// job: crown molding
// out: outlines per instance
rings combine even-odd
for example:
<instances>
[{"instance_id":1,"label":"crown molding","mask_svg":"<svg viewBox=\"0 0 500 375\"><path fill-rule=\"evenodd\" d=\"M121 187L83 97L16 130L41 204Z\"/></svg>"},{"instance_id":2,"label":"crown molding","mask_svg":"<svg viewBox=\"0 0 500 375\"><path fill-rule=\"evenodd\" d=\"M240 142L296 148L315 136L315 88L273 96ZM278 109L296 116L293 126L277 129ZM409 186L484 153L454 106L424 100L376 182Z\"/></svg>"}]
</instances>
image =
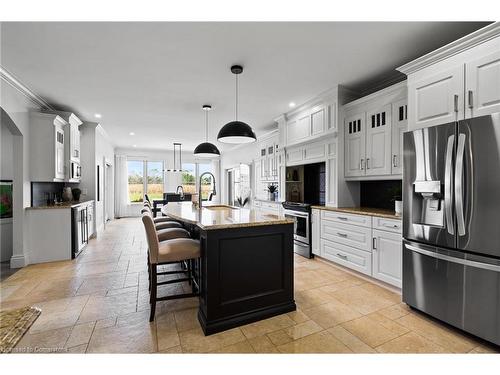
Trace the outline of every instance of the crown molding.
<instances>
[{"instance_id":1,"label":"crown molding","mask_svg":"<svg viewBox=\"0 0 500 375\"><path fill-rule=\"evenodd\" d=\"M494 38L500 36L500 22L496 22L467 35L431 52L412 61L395 69L407 75L408 75L441 61Z\"/></svg>"},{"instance_id":2,"label":"crown molding","mask_svg":"<svg viewBox=\"0 0 500 375\"><path fill-rule=\"evenodd\" d=\"M35 104L44 109L55 110L52 106L40 96L35 93L24 84L16 77L2 66L0 64L0 78L7 83L17 90Z\"/></svg>"},{"instance_id":3,"label":"crown molding","mask_svg":"<svg viewBox=\"0 0 500 375\"><path fill-rule=\"evenodd\" d=\"M343 109L346 111L363 103L368 102L379 97L386 96L399 91L399 92L404 93L406 89L407 85L407 81L405 80L388 87L357 99L343 105Z\"/></svg>"}]
</instances>

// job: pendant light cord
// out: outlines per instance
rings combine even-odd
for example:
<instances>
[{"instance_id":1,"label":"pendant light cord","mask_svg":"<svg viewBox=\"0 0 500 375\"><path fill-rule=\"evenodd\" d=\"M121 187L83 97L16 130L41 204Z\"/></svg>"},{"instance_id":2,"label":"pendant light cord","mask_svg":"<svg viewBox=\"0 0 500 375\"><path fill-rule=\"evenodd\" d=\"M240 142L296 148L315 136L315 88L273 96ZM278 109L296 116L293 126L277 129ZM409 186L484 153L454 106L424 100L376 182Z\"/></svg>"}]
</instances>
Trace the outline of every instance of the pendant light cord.
<instances>
[{"instance_id":1,"label":"pendant light cord","mask_svg":"<svg viewBox=\"0 0 500 375\"><path fill-rule=\"evenodd\" d=\"M235 118L237 122L238 120L238 74L236 74L236 86L235 103Z\"/></svg>"},{"instance_id":2,"label":"pendant light cord","mask_svg":"<svg viewBox=\"0 0 500 375\"><path fill-rule=\"evenodd\" d=\"M208 111L205 111L206 115L205 118L206 116L206 142L208 142Z\"/></svg>"}]
</instances>

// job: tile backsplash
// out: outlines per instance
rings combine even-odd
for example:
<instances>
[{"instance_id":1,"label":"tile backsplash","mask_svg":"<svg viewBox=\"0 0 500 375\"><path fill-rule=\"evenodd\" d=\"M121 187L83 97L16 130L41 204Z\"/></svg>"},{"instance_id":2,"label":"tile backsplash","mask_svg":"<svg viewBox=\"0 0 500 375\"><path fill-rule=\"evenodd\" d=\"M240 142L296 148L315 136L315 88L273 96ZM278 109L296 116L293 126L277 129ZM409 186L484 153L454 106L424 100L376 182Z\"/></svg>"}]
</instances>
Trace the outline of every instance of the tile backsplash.
<instances>
[{"instance_id":1,"label":"tile backsplash","mask_svg":"<svg viewBox=\"0 0 500 375\"><path fill-rule=\"evenodd\" d=\"M34 207L48 204L47 203L47 199L49 194L53 203L54 197L57 197L60 201L62 198L63 188L67 186L73 188L78 187L78 183L51 182L31 182L31 206Z\"/></svg>"},{"instance_id":2,"label":"tile backsplash","mask_svg":"<svg viewBox=\"0 0 500 375\"><path fill-rule=\"evenodd\" d=\"M360 205L363 207L367 207L389 209L394 209L394 197L398 195L401 196L402 182L401 180L384 180L380 181L360 181Z\"/></svg>"}]
</instances>

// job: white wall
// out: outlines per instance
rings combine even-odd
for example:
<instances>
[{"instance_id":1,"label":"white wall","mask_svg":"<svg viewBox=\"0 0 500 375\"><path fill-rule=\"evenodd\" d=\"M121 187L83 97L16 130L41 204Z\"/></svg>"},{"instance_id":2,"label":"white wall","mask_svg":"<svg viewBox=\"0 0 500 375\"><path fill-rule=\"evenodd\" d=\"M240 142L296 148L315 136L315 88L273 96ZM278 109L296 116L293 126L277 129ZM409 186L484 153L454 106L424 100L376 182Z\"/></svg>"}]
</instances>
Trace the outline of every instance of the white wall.
<instances>
[{"instance_id":1,"label":"white wall","mask_svg":"<svg viewBox=\"0 0 500 375\"><path fill-rule=\"evenodd\" d=\"M0 125L0 180L13 180L13 149L14 137L11 132L6 123L2 121ZM12 256L13 248L13 218L6 218L4 219L0 219L0 261L3 262L9 261Z\"/></svg>"},{"instance_id":2,"label":"white wall","mask_svg":"<svg viewBox=\"0 0 500 375\"><path fill-rule=\"evenodd\" d=\"M103 128L98 123L92 122L84 122L80 127L81 160L82 174L80 186L83 199L93 199L95 202L95 211L94 215L95 229L98 235L104 228L104 203L105 199L104 194L104 168L106 162L112 165L112 185L110 188L111 195L109 205L113 209L110 211L114 213L114 146L109 139ZM97 185L97 166L99 166L99 185L100 193L98 202Z\"/></svg>"},{"instance_id":3,"label":"white wall","mask_svg":"<svg viewBox=\"0 0 500 375\"><path fill-rule=\"evenodd\" d=\"M13 227L13 255L11 259L11 267L15 268L22 267L29 263L27 247L27 232L26 217L24 208L30 206L31 194L31 187L29 175L29 111L38 111L42 109L19 90L15 88L4 80L0 78L0 106L12 121L13 144ZM1 122L5 121L3 114Z\"/></svg>"}]
</instances>

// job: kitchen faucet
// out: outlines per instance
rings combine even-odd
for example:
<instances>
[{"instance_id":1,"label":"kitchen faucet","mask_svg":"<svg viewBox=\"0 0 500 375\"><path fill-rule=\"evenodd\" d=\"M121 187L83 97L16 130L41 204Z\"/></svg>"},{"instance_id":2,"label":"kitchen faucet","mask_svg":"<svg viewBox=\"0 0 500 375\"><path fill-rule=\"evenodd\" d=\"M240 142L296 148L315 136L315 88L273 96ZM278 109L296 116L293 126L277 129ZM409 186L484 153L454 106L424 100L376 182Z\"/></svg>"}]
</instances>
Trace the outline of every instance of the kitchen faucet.
<instances>
[{"instance_id":1,"label":"kitchen faucet","mask_svg":"<svg viewBox=\"0 0 500 375\"><path fill-rule=\"evenodd\" d=\"M202 186L202 177L207 174L211 175L212 177L213 183L213 187L212 194L215 195L216 195L216 183L215 176L210 172L204 172L204 173L200 175L199 186L199 208L201 211L202 205L202 190L201 192Z\"/></svg>"},{"instance_id":2,"label":"kitchen faucet","mask_svg":"<svg viewBox=\"0 0 500 375\"><path fill-rule=\"evenodd\" d=\"M180 200L184 200L184 194L183 187L184 186L181 185L177 186L176 193L177 194L179 194L179 188L181 191L180 196Z\"/></svg>"}]
</instances>

